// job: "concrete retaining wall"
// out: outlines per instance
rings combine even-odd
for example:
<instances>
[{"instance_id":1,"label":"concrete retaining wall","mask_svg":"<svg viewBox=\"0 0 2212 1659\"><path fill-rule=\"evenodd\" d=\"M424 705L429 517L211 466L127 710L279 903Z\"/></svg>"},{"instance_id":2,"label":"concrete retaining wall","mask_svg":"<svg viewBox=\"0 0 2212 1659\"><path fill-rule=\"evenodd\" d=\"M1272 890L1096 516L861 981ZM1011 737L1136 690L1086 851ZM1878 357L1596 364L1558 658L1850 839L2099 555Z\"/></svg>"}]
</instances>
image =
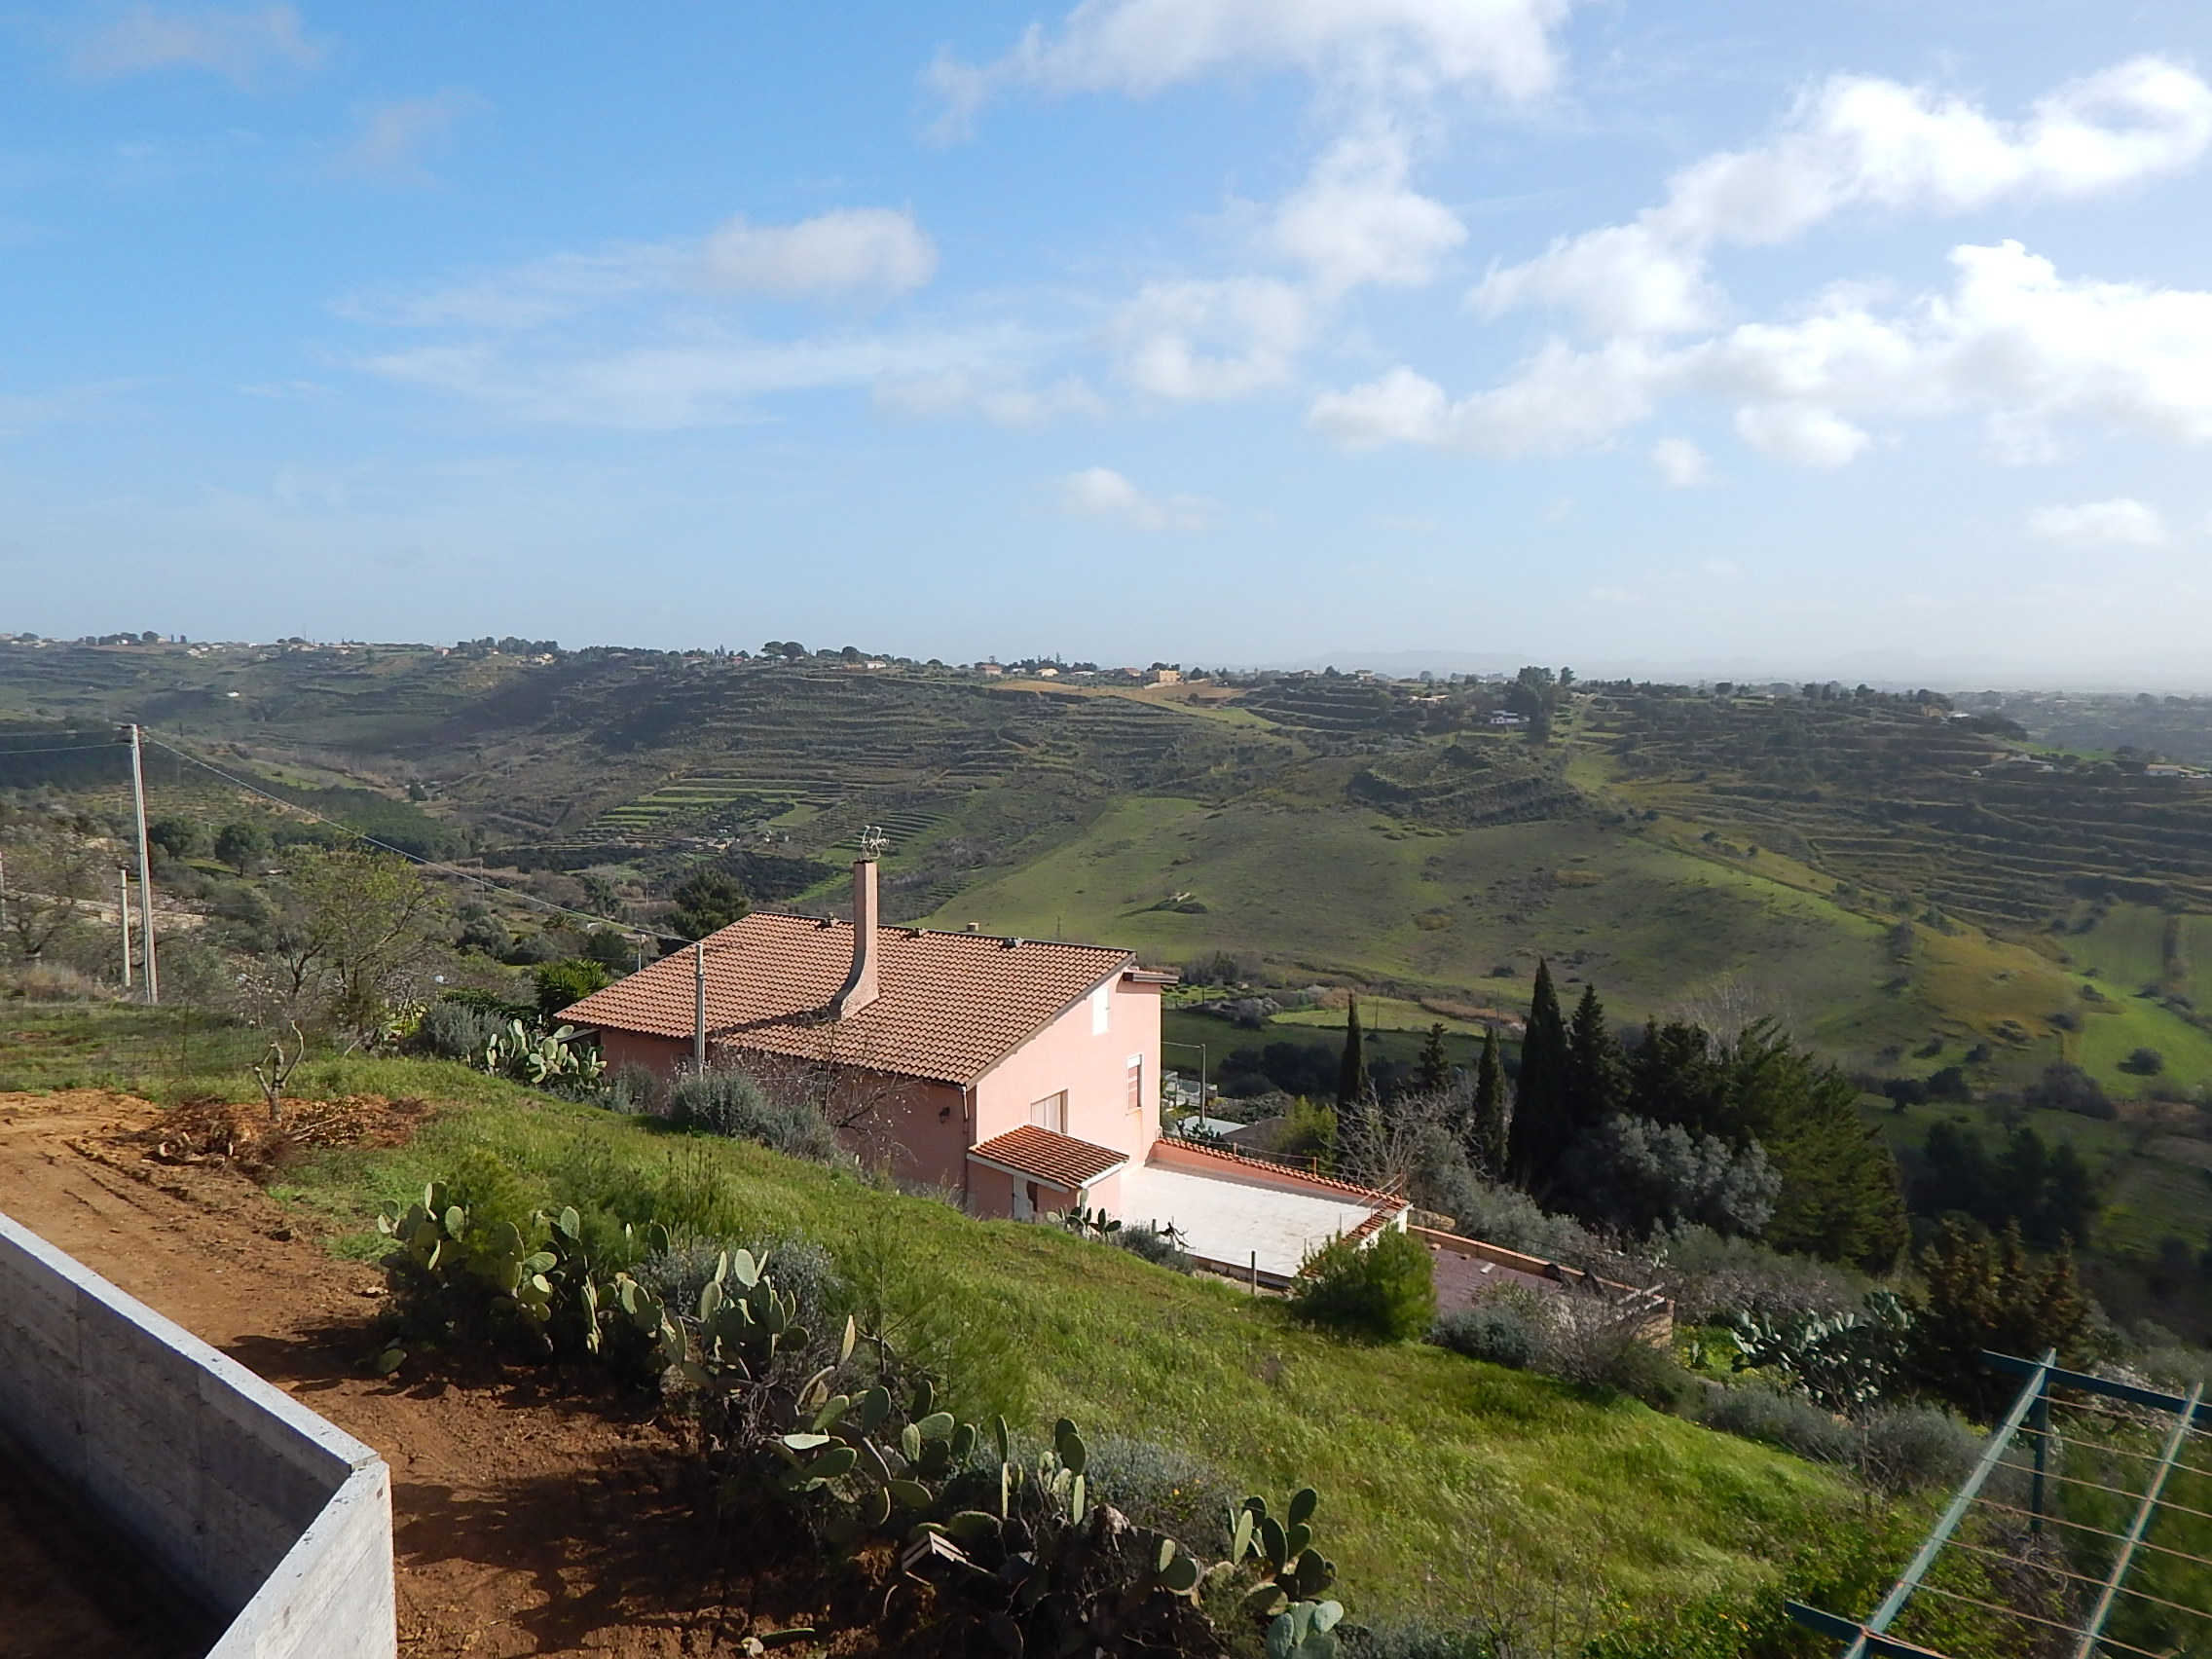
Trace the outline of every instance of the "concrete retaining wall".
<instances>
[{"instance_id":1,"label":"concrete retaining wall","mask_svg":"<svg viewBox=\"0 0 2212 1659\"><path fill-rule=\"evenodd\" d=\"M15 1447L230 1623L209 1659L393 1659L396 1649L388 1471L376 1453L0 1214L0 1427Z\"/></svg>"}]
</instances>

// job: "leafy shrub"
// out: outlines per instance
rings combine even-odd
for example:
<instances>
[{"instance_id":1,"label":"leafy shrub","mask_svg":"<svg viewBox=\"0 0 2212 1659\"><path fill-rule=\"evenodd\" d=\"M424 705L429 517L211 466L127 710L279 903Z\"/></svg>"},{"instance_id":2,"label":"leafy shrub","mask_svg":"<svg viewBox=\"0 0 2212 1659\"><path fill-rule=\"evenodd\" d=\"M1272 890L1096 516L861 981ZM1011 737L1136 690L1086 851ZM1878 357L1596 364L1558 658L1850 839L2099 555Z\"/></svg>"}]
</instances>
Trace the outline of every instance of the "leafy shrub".
<instances>
[{"instance_id":1,"label":"leafy shrub","mask_svg":"<svg viewBox=\"0 0 2212 1659\"><path fill-rule=\"evenodd\" d=\"M574 1003L612 983L613 976L604 964L588 958L569 958L547 963L538 968L535 975L535 1007L539 1015L549 1020Z\"/></svg>"},{"instance_id":2,"label":"leafy shrub","mask_svg":"<svg viewBox=\"0 0 2212 1659\"><path fill-rule=\"evenodd\" d=\"M1109 1242L1149 1262L1187 1273L1193 1271L1194 1264L1191 1257L1166 1234L1147 1225L1135 1224L1122 1227L1109 1235Z\"/></svg>"},{"instance_id":3,"label":"leafy shrub","mask_svg":"<svg viewBox=\"0 0 2212 1659\"><path fill-rule=\"evenodd\" d=\"M1089 1490L1097 1499L1113 1505L1140 1525L1168 1533L1203 1552L1217 1555L1228 1545L1223 1517L1233 1512L1242 1494L1214 1466L1178 1450L1152 1441L1108 1434L1089 1439L1087 1471Z\"/></svg>"},{"instance_id":4,"label":"leafy shrub","mask_svg":"<svg viewBox=\"0 0 2212 1659\"><path fill-rule=\"evenodd\" d=\"M1570 1218L1546 1213L1534 1199L1518 1188L1487 1182L1463 1165L1433 1171L1420 1183L1427 1205L1455 1216L1459 1235L1549 1260L1574 1260L1591 1254L1601 1248L1585 1230Z\"/></svg>"},{"instance_id":5,"label":"leafy shrub","mask_svg":"<svg viewBox=\"0 0 2212 1659\"><path fill-rule=\"evenodd\" d=\"M1934 1406L1889 1406L1870 1415L1858 1428L1858 1454L1861 1469L1868 1483L1888 1492L1902 1492L1955 1487L1977 1457L1982 1444L1974 1429L1954 1416Z\"/></svg>"},{"instance_id":6,"label":"leafy shrub","mask_svg":"<svg viewBox=\"0 0 2212 1659\"><path fill-rule=\"evenodd\" d=\"M2100 1085L2079 1066L2059 1061L2046 1067L2039 1080L2024 1091L2023 1100L2028 1106L2057 1109L2096 1119L2111 1120L2117 1113Z\"/></svg>"},{"instance_id":7,"label":"leafy shrub","mask_svg":"<svg viewBox=\"0 0 2212 1659\"><path fill-rule=\"evenodd\" d=\"M88 976L68 967L50 964L33 964L8 971L0 979L0 993L33 1002L62 1002L105 1000L114 994L109 988Z\"/></svg>"},{"instance_id":8,"label":"leafy shrub","mask_svg":"<svg viewBox=\"0 0 2212 1659\"><path fill-rule=\"evenodd\" d=\"M1647 1341L1638 1340L1623 1346L1603 1377L1603 1384L1631 1395L1654 1409L1677 1417L1695 1418L1701 1415L1707 1387L1670 1355Z\"/></svg>"},{"instance_id":9,"label":"leafy shrub","mask_svg":"<svg viewBox=\"0 0 2212 1659\"><path fill-rule=\"evenodd\" d=\"M2147 1047L2139 1047L2131 1051L2120 1064L2120 1069L2144 1077L2157 1076L2164 1071L2166 1062L2160 1051Z\"/></svg>"},{"instance_id":10,"label":"leafy shrub","mask_svg":"<svg viewBox=\"0 0 2212 1659\"><path fill-rule=\"evenodd\" d=\"M2185 1390L2194 1383L2204 1383L2212 1392L2212 1352L2169 1344L2152 1348L2140 1361L2140 1369L2156 1383L2168 1389Z\"/></svg>"},{"instance_id":11,"label":"leafy shrub","mask_svg":"<svg viewBox=\"0 0 2212 1659\"><path fill-rule=\"evenodd\" d=\"M1615 1386L1625 1365L1632 1368L1637 1362L1627 1357L1633 1347L1646 1346L1654 1316L1651 1305L1643 1299L1619 1296L1596 1288L1549 1297L1544 1305L1550 1323L1542 1369L1561 1380L1587 1386Z\"/></svg>"},{"instance_id":12,"label":"leafy shrub","mask_svg":"<svg viewBox=\"0 0 2212 1659\"><path fill-rule=\"evenodd\" d=\"M1382 1343L1403 1342L1422 1336L1434 1321L1436 1309L1433 1269L1427 1248L1407 1232L1389 1228L1366 1247L1349 1238L1338 1237L1311 1254L1302 1268L1301 1281L1291 1295L1291 1308L1301 1319L1356 1339Z\"/></svg>"},{"instance_id":13,"label":"leafy shrub","mask_svg":"<svg viewBox=\"0 0 2212 1659\"><path fill-rule=\"evenodd\" d=\"M1708 1323L1731 1314L1794 1315L1836 1312L1857 1305L1860 1282L1844 1270L1805 1257L1786 1254L1750 1238L1723 1235L1709 1229L1691 1226L1670 1235L1658 1256L1680 1318L1691 1324Z\"/></svg>"},{"instance_id":14,"label":"leafy shrub","mask_svg":"<svg viewBox=\"0 0 2212 1659\"><path fill-rule=\"evenodd\" d=\"M485 1010L443 998L425 1009L416 1033L407 1045L412 1051L439 1058L480 1062L490 1042L505 1029L505 1022Z\"/></svg>"},{"instance_id":15,"label":"leafy shrub","mask_svg":"<svg viewBox=\"0 0 2212 1659\"><path fill-rule=\"evenodd\" d=\"M670 1092L670 1114L682 1125L736 1139L750 1140L785 1155L821 1162L837 1162L843 1159L833 1130L816 1107L804 1101L779 1101L771 1098L750 1075L738 1071L711 1070L683 1077Z\"/></svg>"},{"instance_id":16,"label":"leafy shrub","mask_svg":"<svg viewBox=\"0 0 2212 1659\"><path fill-rule=\"evenodd\" d=\"M1801 1397L1757 1384L1741 1384L1720 1390L1709 1403L1703 1420L1707 1426L1744 1438L1786 1449L1809 1459L1839 1463L1851 1461L1855 1452L1855 1438L1847 1425Z\"/></svg>"},{"instance_id":17,"label":"leafy shrub","mask_svg":"<svg viewBox=\"0 0 2212 1659\"><path fill-rule=\"evenodd\" d=\"M1503 1650L1494 1637L1479 1629L1442 1625L1423 1619L1380 1619L1370 1623L1339 1627L1346 1659L1498 1659Z\"/></svg>"},{"instance_id":18,"label":"leafy shrub","mask_svg":"<svg viewBox=\"0 0 2212 1659\"><path fill-rule=\"evenodd\" d=\"M1755 1140L1739 1149L1717 1135L1692 1133L1678 1124L1664 1124L1628 1115L1606 1118L1569 1155L1567 1188L1581 1196L1583 1213L1644 1233L1656 1225L1697 1224L1729 1234L1757 1234L1772 1216L1782 1180Z\"/></svg>"},{"instance_id":19,"label":"leafy shrub","mask_svg":"<svg viewBox=\"0 0 2212 1659\"><path fill-rule=\"evenodd\" d=\"M1533 1369L1544 1350L1543 1331L1524 1309L1495 1300L1443 1315L1432 1328L1430 1342L1467 1357L1521 1370Z\"/></svg>"},{"instance_id":20,"label":"leafy shrub","mask_svg":"<svg viewBox=\"0 0 2212 1659\"><path fill-rule=\"evenodd\" d=\"M607 1080L603 1096L609 1109L630 1114L657 1112L666 1106L668 1088L666 1081L649 1067L633 1062L617 1067Z\"/></svg>"}]
</instances>

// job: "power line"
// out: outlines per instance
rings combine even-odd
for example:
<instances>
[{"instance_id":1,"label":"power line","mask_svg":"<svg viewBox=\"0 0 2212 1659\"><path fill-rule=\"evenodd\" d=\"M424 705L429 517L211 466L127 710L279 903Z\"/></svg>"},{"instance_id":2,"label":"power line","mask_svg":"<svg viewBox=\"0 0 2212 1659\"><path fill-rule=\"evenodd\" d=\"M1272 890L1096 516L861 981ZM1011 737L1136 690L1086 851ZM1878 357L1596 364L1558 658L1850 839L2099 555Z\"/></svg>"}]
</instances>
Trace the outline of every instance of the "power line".
<instances>
[{"instance_id":1,"label":"power line","mask_svg":"<svg viewBox=\"0 0 2212 1659\"><path fill-rule=\"evenodd\" d=\"M121 752L126 746L113 740L104 743L77 745L59 745L37 748L0 751L0 756L33 755L48 755L111 749Z\"/></svg>"},{"instance_id":2,"label":"power line","mask_svg":"<svg viewBox=\"0 0 2212 1659\"><path fill-rule=\"evenodd\" d=\"M555 913L604 925L609 923L627 932L658 940L688 944L693 941L676 936L569 907L515 889L442 862L427 859L257 786L173 745L147 730L145 740L228 782L239 789L347 833L365 843L423 866Z\"/></svg>"}]
</instances>

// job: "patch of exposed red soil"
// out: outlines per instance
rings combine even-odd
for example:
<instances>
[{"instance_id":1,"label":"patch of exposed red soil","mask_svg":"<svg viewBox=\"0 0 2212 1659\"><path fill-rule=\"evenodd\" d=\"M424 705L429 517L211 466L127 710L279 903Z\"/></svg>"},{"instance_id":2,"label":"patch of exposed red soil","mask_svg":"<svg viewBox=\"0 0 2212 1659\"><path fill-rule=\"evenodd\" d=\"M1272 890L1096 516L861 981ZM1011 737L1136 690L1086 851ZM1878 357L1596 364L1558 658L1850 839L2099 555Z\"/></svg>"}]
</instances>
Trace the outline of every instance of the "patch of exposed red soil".
<instances>
[{"instance_id":1,"label":"patch of exposed red soil","mask_svg":"<svg viewBox=\"0 0 2212 1659\"><path fill-rule=\"evenodd\" d=\"M472 1372L378 1380L367 1369L383 1277L374 1268L329 1259L308 1226L278 1206L240 1169L259 1166L261 1137L213 1108L161 1109L127 1096L83 1090L0 1096L0 1207L25 1226L378 1450L392 1468L400 1648L417 1659L586 1653L608 1659L704 1659L742 1653L748 1633L816 1622L805 1576L758 1578L749 1542L722 1530L681 1431L601 1392L564 1391L558 1375L487 1363ZM288 1117L367 1141L404 1135L421 1103L348 1102L297 1104Z\"/></svg>"}]
</instances>

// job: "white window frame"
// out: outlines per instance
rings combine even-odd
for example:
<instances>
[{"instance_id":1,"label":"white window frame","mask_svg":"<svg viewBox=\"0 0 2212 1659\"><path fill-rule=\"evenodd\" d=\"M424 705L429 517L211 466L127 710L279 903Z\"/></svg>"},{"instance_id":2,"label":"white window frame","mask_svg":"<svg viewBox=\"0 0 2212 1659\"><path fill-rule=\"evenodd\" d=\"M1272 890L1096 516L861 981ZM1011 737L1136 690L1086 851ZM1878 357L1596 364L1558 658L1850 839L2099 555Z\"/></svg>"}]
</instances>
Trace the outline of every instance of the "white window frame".
<instances>
[{"instance_id":1,"label":"white window frame","mask_svg":"<svg viewBox=\"0 0 2212 1659\"><path fill-rule=\"evenodd\" d=\"M1061 1134L1067 1134L1068 1111L1068 1091L1063 1089L1030 1103L1028 1121L1034 1126L1041 1126Z\"/></svg>"},{"instance_id":2,"label":"white window frame","mask_svg":"<svg viewBox=\"0 0 2212 1659\"><path fill-rule=\"evenodd\" d=\"M1090 994L1091 1032L1094 1037L1109 1034L1112 988L1110 984L1097 986Z\"/></svg>"}]
</instances>

